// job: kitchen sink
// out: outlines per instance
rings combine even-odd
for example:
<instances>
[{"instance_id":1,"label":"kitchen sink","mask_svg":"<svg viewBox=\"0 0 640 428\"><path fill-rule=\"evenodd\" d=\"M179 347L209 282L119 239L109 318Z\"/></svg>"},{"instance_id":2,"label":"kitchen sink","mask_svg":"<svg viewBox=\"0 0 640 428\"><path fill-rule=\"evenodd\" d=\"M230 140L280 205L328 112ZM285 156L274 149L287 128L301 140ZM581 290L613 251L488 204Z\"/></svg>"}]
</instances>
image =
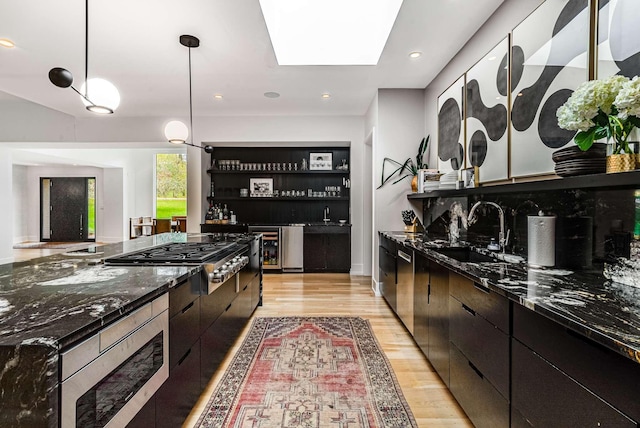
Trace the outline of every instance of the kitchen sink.
<instances>
[{"instance_id":1,"label":"kitchen sink","mask_svg":"<svg viewBox=\"0 0 640 428\"><path fill-rule=\"evenodd\" d=\"M495 263L500 261L493 257L488 255L477 252L468 247L449 247L445 248L433 248L432 250L458 261L464 262L475 263Z\"/></svg>"}]
</instances>

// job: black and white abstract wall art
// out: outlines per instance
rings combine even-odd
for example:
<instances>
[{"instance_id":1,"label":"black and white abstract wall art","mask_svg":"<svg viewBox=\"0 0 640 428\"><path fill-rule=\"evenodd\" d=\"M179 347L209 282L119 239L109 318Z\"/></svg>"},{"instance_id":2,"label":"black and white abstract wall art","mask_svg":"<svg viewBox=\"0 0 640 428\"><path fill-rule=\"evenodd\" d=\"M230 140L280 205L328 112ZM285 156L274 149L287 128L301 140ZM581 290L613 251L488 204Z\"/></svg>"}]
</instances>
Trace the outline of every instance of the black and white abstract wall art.
<instances>
[{"instance_id":1,"label":"black and white abstract wall art","mask_svg":"<svg viewBox=\"0 0 640 428\"><path fill-rule=\"evenodd\" d=\"M505 38L466 73L466 153L467 167L479 166L479 178L481 182L495 181L508 178L508 114L507 110L508 100L508 65L509 39Z\"/></svg>"},{"instance_id":2,"label":"black and white abstract wall art","mask_svg":"<svg viewBox=\"0 0 640 428\"><path fill-rule=\"evenodd\" d=\"M603 78L618 74L631 78L640 74L640 0L599 0L598 7L598 40L596 78Z\"/></svg>"},{"instance_id":3,"label":"black and white abstract wall art","mask_svg":"<svg viewBox=\"0 0 640 428\"><path fill-rule=\"evenodd\" d=\"M465 76L463 75L444 92L438 97L438 167L439 171L444 173L464 168L464 118L463 114L464 110L464 88Z\"/></svg>"},{"instance_id":4,"label":"black and white abstract wall art","mask_svg":"<svg viewBox=\"0 0 640 428\"><path fill-rule=\"evenodd\" d=\"M558 126L556 112L578 86L588 78L588 57L590 14L589 0L547 0L512 31L512 58L511 83L512 97L511 120L511 177L540 175L553 173L554 165L551 156L554 151L568 144L574 144L572 140L575 132L562 129Z\"/></svg>"}]
</instances>

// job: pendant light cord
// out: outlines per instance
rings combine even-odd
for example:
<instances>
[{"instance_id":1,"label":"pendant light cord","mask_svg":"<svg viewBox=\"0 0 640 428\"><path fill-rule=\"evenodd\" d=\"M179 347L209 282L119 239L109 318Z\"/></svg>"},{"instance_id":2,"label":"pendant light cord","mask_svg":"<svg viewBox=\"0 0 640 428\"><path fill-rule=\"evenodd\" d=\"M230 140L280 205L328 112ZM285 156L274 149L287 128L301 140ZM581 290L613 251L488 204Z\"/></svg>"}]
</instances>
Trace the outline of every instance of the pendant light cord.
<instances>
[{"instance_id":1,"label":"pendant light cord","mask_svg":"<svg viewBox=\"0 0 640 428\"><path fill-rule=\"evenodd\" d=\"M191 47L190 45L188 49L189 69L189 112L190 116L191 144L194 145L193 140L194 142L193 135L193 128L192 105L192 91L191 58Z\"/></svg>"},{"instance_id":2,"label":"pendant light cord","mask_svg":"<svg viewBox=\"0 0 640 428\"><path fill-rule=\"evenodd\" d=\"M85 100L88 93L88 39L89 15L88 8L89 0L85 0Z\"/></svg>"}]
</instances>

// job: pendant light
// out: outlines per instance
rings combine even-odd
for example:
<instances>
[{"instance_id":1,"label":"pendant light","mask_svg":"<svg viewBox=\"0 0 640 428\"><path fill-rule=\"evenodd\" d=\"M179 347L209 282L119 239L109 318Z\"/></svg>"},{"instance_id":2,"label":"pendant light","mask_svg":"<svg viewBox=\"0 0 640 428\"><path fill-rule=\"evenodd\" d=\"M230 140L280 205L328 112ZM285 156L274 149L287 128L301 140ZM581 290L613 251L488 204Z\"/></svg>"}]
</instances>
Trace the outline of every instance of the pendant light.
<instances>
[{"instance_id":1,"label":"pendant light","mask_svg":"<svg viewBox=\"0 0 640 428\"><path fill-rule=\"evenodd\" d=\"M170 143L177 144L185 144L193 147L197 147L202 149L209 153L213 153L213 147L208 145L203 147L195 144L193 144L193 125L192 102L192 83L191 60L191 49L199 47L200 43L199 39L197 37L190 35L181 35L179 39L180 44L188 48L188 61L189 81L189 128L183 123L183 122L175 120L168 122L164 129L165 136ZM189 135L189 129L190 127L191 131L191 142L187 142Z\"/></svg>"},{"instance_id":2,"label":"pendant light","mask_svg":"<svg viewBox=\"0 0 640 428\"><path fill-rule=\"evenodd\" d=\"M52 68L49 72L49 80L56 86L63 88L71 87L75 92L79 94L83 103L89 111L100 114L111 114L118 108L120 101L120 96L116 87L110 82L104 79L98 78L88 79L88 33L89 19L88 4L89 0L85 0L85 81L79 90L72 86L73 80L72 73L65 69L60 67Z\"/></svg>"}]
</instances>

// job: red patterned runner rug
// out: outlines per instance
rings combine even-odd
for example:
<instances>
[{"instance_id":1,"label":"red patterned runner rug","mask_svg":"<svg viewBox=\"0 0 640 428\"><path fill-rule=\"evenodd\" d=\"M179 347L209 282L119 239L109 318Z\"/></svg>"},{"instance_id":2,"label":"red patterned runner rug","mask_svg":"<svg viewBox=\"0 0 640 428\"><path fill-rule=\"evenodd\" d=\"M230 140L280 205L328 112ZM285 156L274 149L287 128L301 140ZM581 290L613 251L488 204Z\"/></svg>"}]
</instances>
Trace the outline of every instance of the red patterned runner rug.
<instances>
[{"instance_id":1,"label":"red patterned runner rug","mask_svg":"<svg viewBox=\"0 0 640 428\"><path fill-rule=\"evenodd\" d=\"M247 336L211 397L196 426L201 427L320 428L326 427L345 428L418 427L403 396L389 362L378 344L368 321L357 317L256 317Z\"/></svg>"}]
</instances>

